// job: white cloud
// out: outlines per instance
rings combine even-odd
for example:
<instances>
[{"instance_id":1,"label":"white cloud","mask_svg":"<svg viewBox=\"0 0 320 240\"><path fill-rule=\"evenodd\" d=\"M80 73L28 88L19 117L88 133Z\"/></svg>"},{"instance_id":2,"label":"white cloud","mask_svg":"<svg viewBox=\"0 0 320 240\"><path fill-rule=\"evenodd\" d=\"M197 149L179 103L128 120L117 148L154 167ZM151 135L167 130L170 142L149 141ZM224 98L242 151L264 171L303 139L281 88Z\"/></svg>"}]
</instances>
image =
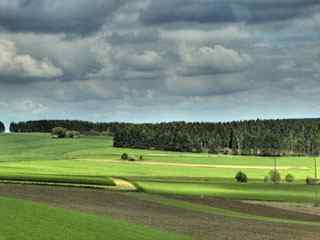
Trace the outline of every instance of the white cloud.
<instances>
[{"instance_id":1,"label":"white cloud","mask_svg":"<svg viewBox=\"0 0 320 240\"><path fill-rule=\"evenodd\" d=\"M26 112L34 114L36 114L44 112L48 110L48 107L41 103L37 103L31 100L26 100L22 101L18 108L19 108L20 111Z\"/></svg>"},{"instance_id":2,"label":"white cloud","mask_svg":"<svg viewBox=\"0 0 320 240\"><path fill-rule=\"evenodd\" d=\"M0 75L7 77L28 78L49 78L58 77L63 75L63 71L55 66L47 59L38 60L29 55L21 55L17 53L17 49L15 43L11 41L4 40L0 40Z\"/></svg>"},{"instance_id":3,"label":"white cloud","mask_svg":"<svg viewBox=\"0 0 320 240\"><path fill-rule=\"evenodd\" d=\"M252 58L247 54L242 54L232 49L226 48L220 45L216 45L214 48L206 46L194 49L190 48L183 47L180 54L183 64L181 71L182 75L212 75L224 73L229 73L238 72L243 70L249 66L252 62Z\"/></svg>"}]
</instances>

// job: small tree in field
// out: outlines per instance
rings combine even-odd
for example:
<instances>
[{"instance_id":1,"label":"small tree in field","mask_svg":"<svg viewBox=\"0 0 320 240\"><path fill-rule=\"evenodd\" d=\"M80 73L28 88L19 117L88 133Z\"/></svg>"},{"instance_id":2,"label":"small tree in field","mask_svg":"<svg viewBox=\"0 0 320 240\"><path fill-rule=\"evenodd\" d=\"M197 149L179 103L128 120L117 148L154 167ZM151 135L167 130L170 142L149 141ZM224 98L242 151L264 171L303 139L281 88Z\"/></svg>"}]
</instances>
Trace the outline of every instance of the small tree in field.
<instances>
[{"instance_id":1,"label":"small tree in field","mask_svg":"<svg viewBox=\"0 0 320 240\"><path fill-rule=\"evenodd\" d=\"M237 182L242 183L246 183L248 182L248 178L246 174L241 171L240 171L236 174L235 178Z\"/></svg>"},{"instance_id":2,"label":"small tree in field","mask_svg":"<svg viewBox=\"0 0 320 240\"><path fill-rule=\"evenodd\" d=\"M121 159L124 160L128 160L129 158L129 157L127 153L123 153L121 156Z\"/></svg>"},{"instance_id":3,"label":"small tree in field","mask_svg":"<svg viewBox=\"0 0 320 240\"><path fill-rule=\"evenodd\" d=\"M64 138L66 137L67 129L60 127L56 127L52 129L52 135L57 138Z\"/></svg>"},{"instance_id":4,"label":"small tree in field","mask_svg":"<svg viewBox=\"0 0 320 240\"><path fill-rule=\"evenodd\" d=\"M272 170L269 172L270 180L274 183L280 183L281 181L281 175L279 171L277 170Z\"/></svg>"},{"instance_id":5,"label":"small tree in field","mask_svg":"<svg viewBox=\"0 0 320 240\"><path fill-rule=\"evenodd\" d=\"M292 174L287 174L285 178L285 180L287 183L291 183L294 182L295 178L294 177Z\"/></svg>"}]
</instances>

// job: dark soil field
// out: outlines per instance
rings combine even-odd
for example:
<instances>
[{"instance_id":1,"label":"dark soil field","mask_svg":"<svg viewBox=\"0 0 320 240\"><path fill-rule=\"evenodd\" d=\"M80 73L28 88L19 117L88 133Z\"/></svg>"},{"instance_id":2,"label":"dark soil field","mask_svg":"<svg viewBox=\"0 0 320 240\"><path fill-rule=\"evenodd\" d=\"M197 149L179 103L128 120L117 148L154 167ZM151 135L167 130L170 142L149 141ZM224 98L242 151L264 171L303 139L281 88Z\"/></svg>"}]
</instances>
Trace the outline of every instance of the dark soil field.
<instances>
[{"instance_id":1,"label":"dark soil field","mask_svg":"<svg viewBox=\"0 0 320 240\"><path fill-rule=\"evenodd\" d=\"M277 239L304 240L316 240L320 239L320 227L294 224L280 224L226 217L203 213L191 210L167 206L146 200L136 199L136 193L124 193L101 190L41 186L0 184L0 196L11 197L38 202L45 203L51 206L75 210L100 215L107 215L117 219L123 219L133 223L142 224L164 230L177 232L192 236L195 240L230 239L269 240ZM170 197L195 203L224 208L278 218L309 221L320 222L320 217L312 214L305 214L271 207L220 199L201 199L193 197Z\"/></svg>"}]
</instances>

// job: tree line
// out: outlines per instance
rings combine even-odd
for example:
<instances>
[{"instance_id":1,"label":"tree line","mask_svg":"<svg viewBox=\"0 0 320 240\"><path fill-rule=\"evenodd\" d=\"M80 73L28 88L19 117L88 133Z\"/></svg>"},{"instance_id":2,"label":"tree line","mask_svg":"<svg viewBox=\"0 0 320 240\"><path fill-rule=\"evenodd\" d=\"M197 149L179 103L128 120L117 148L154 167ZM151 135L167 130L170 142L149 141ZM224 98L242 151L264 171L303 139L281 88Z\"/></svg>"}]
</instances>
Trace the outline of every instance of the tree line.
<instances>
[{"instance_id":1,"label":"tree line","mask_svg":"<svg viewBox=\"0 0 320 240\"><path fill-rule=\"evenodd\" d=\"M5 131L5 127L4 123L0 121L0 133L3 133Z\"/></svg>"},{"instance_id":2,"label":"tree line","mask_svg":"<svg viewBox=\"0 0 320 240\"><path fill-rule=\"evenodd\" d=\"M183 122L179 122L152 124L129 124L117 130L114 134L114 147L123 147L164 150L176 151L195 152L223 153L228 154L251 155L269 156L290 155L315 155L319 153L320 149L320 119L298 119L276 120L261 120L242 121L237 121L222 123L201 123L197 122L191 123Z\"/></svg>"},{"instance_id":3,"label":"tree line","mask_svg":"<svg viewBox=\"0 0 320 240\"><path fill-rule=\"evenodd\" d=\"M263 156L276 155L304 155L308 154L313 155L318 154L320 150L320 119L295 119L273 120L256 120L225 122L214 123L206 122L175 122L150 124L150 123L139 124L114 122L106 123L96 123L85 121L57 120L46 120L10 123L10 132L51 132L54 127L61 127L82 133L95 132L109 132L114 136L114 147L124 147L175 151L220 153L246 155L259 155Z\"/></svg>"},{"instance_id":4,"label":"tree line","mask_svg":"<svg viewBox=\"0 0 320 240\"><path fill-rule=\"evenodd\" d=\"M83 134L94 134L95 132L99 133L106 132L114 133L117 129L126 123L119 123L115 122L109 123L96 123L87 121L73 120L37 120L39 121L13 122L10 125L10 132L16 133L35 132L47 133L51 133L52 129L56 127L61 127L70 130L77 131Z\"/></svg>"}]
</instances>

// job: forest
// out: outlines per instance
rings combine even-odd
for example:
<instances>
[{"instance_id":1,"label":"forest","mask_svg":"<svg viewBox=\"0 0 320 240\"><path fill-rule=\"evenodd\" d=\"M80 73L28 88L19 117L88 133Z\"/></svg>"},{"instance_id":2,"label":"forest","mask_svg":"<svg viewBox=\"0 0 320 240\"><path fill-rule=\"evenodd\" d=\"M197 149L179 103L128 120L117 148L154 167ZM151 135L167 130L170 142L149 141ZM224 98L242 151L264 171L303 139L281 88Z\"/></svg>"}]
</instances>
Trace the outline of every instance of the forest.
<instances>
[{"instance_id":1,"label":"forest","mask_svg":"<svg viewBox=\"0 0 320 240\"><path fill-rule=\"evenodd\" d=\"M114 134L114 147L123 147L177 151L192 152L200 152L219 153L243 155L277 156L284 155L318 155L320 148L320 119L298 119L276 120L261 120L257 120L228 122L224 123L193 123L179 122L152 124L127 125L118 129Z\"/></svg>"},{"instance_id":2,"label":"forest","mask_svg":"<svg viewBox=\"0 0 320 240\"><path fill-rule=\"evenodd\" d=\"M87 121L73 120L40 120L36 121L17 122L19 123L12 122L10 125L10 132L36 132L47 133L51 132L53 128L58 127L62 127L71 130L78 131L83 134L90 134L106 132L110 132L111 133L116 131L114 130L126 124L124 123L96 123Z\"/></svg>"},{"instance_id":3,"label":"forest","mask_svg":"<svg viewBox=\"0 0 320 240\"><path fill-rule=\"evenodd\" d=\"M255 120L211 123L207 122L179 122L157 123L153 124L149 123L139 124L111 122L113 123L96 123L84 121L56 120L46 120L11 123L10 128L10 132L51 132L52 128L57 127L63 127L70 130L75 130L82 133L99 132L108 132L114 136L114 147L125 147L145 149L151 149L188 152L201 152L246 155L274 156L281 155L317 155L320 150L320 119L295 119L273 120L260 120Z\"/></svg>"}]
</instances>

